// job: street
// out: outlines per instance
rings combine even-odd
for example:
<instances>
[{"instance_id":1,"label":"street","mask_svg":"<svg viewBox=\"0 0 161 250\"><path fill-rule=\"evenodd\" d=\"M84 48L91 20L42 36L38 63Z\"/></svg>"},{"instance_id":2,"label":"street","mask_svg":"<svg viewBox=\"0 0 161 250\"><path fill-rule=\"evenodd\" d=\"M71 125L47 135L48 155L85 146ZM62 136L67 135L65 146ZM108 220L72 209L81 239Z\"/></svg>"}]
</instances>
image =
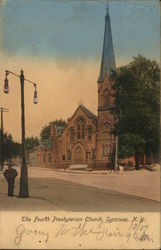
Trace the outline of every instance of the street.
<instances>
[{"instance_id":1,"label":"street","mask_svg":"<svg viewBox=\"0 0 161 250\"><path fill-rule=\"evenodd\" d=\"M86 211L99 212L108 211L117 212L119 211L124 212L159 211L160 207L159 201L136 196L135 194L131 195L127 194L120 189L120 192L116 191L117 186L114 183L121 178L127 178L128 173L123 174L109 173L81 173L56 171L45 169L39 169L29 168L29 193L30 197L26 199L21 198L17 198L19 191L19 178L16 179L15 190L15 197L7 197L7 184L1 172L0 175L0 210L39 210L70 211ZM112 181L116 188L110 189L108 187L111 179ZM154 179L153 173L148 173L149 179ZM135 184L131 182L131 187L129 183L129 190ZM142 190L144 190L144 184L142 181ZM134 172L132 177L128 177L134 179L135 173ZM122 187L126 186L124 182L122 182ZM108 186L104 185L108 182ZM136 174L142 174L141 172ZM17 168L19 173L19 168ZM97 184L100 183L100 186Z\"/></svg>"}]
</instances>

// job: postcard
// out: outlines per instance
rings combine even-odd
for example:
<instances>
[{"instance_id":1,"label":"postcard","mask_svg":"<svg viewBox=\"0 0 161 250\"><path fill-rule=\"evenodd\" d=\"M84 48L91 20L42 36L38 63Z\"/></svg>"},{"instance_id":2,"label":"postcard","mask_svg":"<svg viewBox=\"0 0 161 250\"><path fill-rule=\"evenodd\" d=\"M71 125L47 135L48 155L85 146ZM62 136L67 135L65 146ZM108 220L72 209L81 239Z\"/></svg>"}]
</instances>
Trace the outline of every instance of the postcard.
<instances>
[{"instance_id":1,"label":"postcard","mask_svg":"<svg viewBox=\"0 0 161 250\"><path fill-rule=\"evenodd\" d=\"M160 124L160 5L158 0L21 0L0 0L0 113L1 117L0 126L0 249L160 249L160 155L159 150Z\"/></svg>"}]
</instances>

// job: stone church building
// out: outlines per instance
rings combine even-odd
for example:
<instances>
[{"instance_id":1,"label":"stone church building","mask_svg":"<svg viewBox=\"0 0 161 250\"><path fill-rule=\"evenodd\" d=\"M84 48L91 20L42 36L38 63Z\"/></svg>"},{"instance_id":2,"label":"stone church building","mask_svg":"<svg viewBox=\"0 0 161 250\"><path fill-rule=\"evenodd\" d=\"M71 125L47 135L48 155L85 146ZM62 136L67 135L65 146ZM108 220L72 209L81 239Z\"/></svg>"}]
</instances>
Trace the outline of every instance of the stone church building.
<instances>
[{"instance_id":1,"label":"stone church building","mask_svg":"<svg viewBox=\"0 0 161 250\"><path fill-rule=\"evenodd\" d=\"M111 70L115 70L115 62L111 28L108 6L107 7L105 21L104 39L103 43L102 58L99 77L97 82L98 86L98 112L97 116L94 114L83 105L79 105L74 114L68 119L66 127L60 126L50 126L50 140L41 142L39 147L37 150L37 162L38 166L56 168L67 168L73 166L84 166L90 168L103 168L110 164L111 164L111 157L113 153L115 143L115 139L112 133L114 122L114 117L110 110L114 107L113 87L112 86L113 83L110 79Z\"/></svg>"}]
</instances>

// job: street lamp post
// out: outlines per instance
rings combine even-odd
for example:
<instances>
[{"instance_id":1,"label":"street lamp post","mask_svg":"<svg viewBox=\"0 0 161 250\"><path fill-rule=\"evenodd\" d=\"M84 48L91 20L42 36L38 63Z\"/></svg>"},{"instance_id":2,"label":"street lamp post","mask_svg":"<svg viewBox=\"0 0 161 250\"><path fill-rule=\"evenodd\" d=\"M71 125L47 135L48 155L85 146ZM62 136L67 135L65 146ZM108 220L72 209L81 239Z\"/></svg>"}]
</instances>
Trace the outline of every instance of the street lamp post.
<instances>
[{"instance_id":1,"label":"street lamp post","mask_svg":"<svg viewBox=\"0 0 161 250\"><path fill-rule=\"evenodd\" d=\"M21 123L22 141L22 165L21 170L20 183L20 187L19 196L22 197L28 197L28 175L26 162L25 147L25 114L24 97L24 75L22 69L21 72L20 76L21 94Z\"/></svg>"},{"instance_id":2,"label":"street lamp post","mask_svg":"<svg viewBox=\"0 0 161 250\"><path fill-rule=\"evenodd\" d=\"M35 89L34 94L34 103L37 104L38 102L37 96L36 83L33 82L29 80L25 79L23 70L20 71L20 75L18 75L10 71L6 70L6 77L4 81L4 93L8 94L9 92L8 78L7 78L9 74L12 74L20 78L21 96L21 127L22 139L21 144L22 162L20 178L20 186L19 197L23 198L27 198L29 196L28 185L28 174L26 161L25 146L25 114L24 95L24 81L32 83Z\"/></svg>"}]
</instances>

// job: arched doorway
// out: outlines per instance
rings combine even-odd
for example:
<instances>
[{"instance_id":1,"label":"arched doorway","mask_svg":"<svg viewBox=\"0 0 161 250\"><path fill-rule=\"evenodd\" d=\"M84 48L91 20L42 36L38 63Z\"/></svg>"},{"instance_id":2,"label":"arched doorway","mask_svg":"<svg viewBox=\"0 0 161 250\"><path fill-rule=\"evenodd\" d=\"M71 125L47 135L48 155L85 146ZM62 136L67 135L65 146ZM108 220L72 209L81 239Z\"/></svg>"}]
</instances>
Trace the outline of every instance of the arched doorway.
<instances>
[{"instance_id":1,"label":"arched doorway","mask_svg":"<svg viewBox=\"0 0 161 250\"><path fill-rule=\"evenodd\" d=\"M74 151L74 162L78 164L84 162L85 160L84 155L83 148L79 146L77 146Z\"/></svg>"}]
</instances>

